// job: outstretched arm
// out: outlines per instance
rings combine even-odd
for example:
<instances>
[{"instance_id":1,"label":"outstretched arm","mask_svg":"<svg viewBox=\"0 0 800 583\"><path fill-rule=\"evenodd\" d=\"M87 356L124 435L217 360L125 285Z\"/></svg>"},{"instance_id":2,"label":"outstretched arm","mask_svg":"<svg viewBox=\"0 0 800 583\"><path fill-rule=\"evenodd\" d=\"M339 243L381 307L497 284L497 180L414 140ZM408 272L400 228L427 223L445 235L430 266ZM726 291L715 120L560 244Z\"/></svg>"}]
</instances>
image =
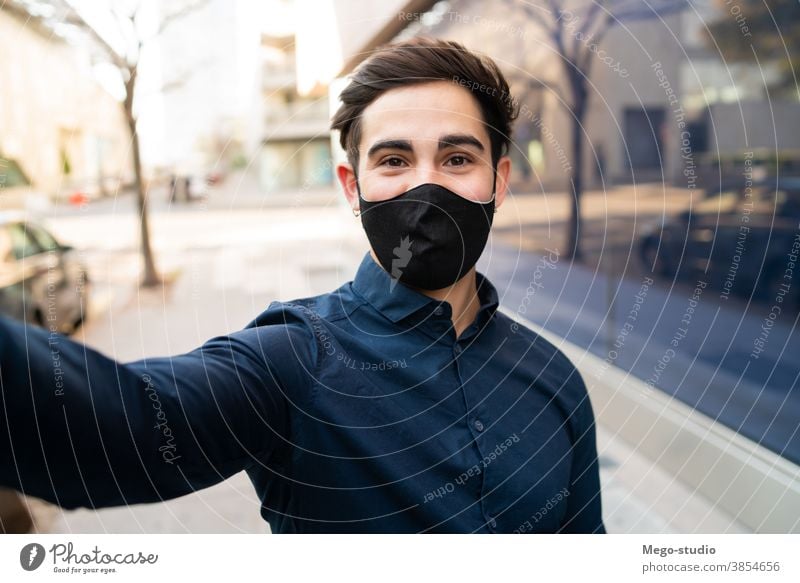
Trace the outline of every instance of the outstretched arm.
<instances>
[{"instance_id":1,"label":"outstretched arm","mask_svg":"<svg viewBox=\"0 0 800 583\"><path fill-rule=\"evenodd\" d=\"M276 448L284 447L288 410L279 372L265 354L270 354L270 342L279 342L286 330L264 335L264 329L248 329L211 339L197 349L175 357L153 358L122 364L64 336L0 317L0 483L65 507L99 507L161 501L213 485L257 462L265 462Z\"/></svg>"}]
</instances>

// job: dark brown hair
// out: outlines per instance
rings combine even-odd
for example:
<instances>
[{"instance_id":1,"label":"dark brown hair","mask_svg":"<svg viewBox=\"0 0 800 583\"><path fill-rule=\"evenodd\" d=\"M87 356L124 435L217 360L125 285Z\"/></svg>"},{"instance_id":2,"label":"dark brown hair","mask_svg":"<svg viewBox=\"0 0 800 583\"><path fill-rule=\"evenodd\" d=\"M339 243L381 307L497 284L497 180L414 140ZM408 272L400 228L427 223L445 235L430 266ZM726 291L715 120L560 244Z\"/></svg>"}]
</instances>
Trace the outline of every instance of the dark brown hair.
<instances>
[{"instance_id":1,"label":"dark brown hair","mask_svg":"<svg viewBox=\"0 0 800 583\"><path fill-rule=\"evenodd\" d=\"M359 159L358 145L361 138L361 114L367 106L385 92L397 87L442 80L454 82L469 90L477 100L490 136L493 166L508 150L512 125L518 114L518 106L510 95L507 81L493 60L470 51L458 42L422 37L414 37L408 40L379 47L354 72L349 83L340 95L342 104L332 119L331 129L340 131L340 144L347 154L348 160L356 172Z\"/></svg>"}]
</instances>

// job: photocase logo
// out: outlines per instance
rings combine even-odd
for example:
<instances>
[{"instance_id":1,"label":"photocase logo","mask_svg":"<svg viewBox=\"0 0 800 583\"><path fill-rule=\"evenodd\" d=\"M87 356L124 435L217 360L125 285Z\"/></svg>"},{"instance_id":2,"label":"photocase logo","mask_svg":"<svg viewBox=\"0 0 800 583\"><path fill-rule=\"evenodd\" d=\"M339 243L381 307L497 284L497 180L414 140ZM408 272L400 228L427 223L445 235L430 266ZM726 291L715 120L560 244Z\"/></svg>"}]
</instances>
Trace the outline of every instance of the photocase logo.
<instances>
[{"instance_id":1,"label":"photocase logo","mask_svg":"<svg viewBox=\"0 0 800 583\"><path fill-rule=\"evenodd\" d=\"M27 571L32 571L40 567L44 560L46 552L43 546L37 543L29 543L23 547L20 553L20 563L23 569Z\"/></svg>"},{"instance_id":2,"label":"photocase logo","mask_svg":"<svg viewBox=\"0 0 800 583\"><path fill-rule=\"evenodd\" d=\"M410 240L409 235L400 240L400 245L392 249L394 257L392 261L391 275L392 279L390 286L390 291L393 289L402 274L402 269L407 266L412 256L412 253L410 248L412 243Z\"/></svg>"}]
</instances>

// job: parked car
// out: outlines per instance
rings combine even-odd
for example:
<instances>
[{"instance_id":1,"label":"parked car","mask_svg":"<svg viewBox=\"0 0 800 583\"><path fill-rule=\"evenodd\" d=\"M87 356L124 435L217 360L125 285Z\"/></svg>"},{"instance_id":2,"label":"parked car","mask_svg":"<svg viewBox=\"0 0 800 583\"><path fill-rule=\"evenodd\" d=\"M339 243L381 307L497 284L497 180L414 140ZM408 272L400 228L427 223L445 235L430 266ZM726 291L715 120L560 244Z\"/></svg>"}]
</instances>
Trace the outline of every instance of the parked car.
<instances>
[{"instance_id":1,"label":"parked car","mask_svg":"<svg viewBox=\"0 0 800 583\"><path fill-rule=\"evenodd\" d=\"M43 227L20 212L0 212L0 313L63 333L71 333L86 320L89 296L89 283L86 267L80 262L76 252L70 246L61 244Z\"/></svg>"},{"instance_id":2,"label":"parked car","mask_svg":"<svg viewBox=\"0 0 800 583\"><path fill-rule=\"evenodd\" d=\"M704 278L713 288L732 294L771 301L779 294L781 284L791 284L781 298L796 308L800 305L800 264L789 256L800 232L800 178L772 179L757 180L750 188L743 186L708 195L692 208L660 222L648 224L640 233L639 246L640 256L647 270L669 278L690 279Z\"/></svg>"},{"instance_id":3,"label":"parked car","mask_svg":"<svg viewBox=\"0 0 800 583\"><path fill-rule=\"evenodd\" d=\"M18 163L13 159L0 156L0 211L14 209L18 210L25 209L38 212L46 210L50 204L48 197L44 194L34 189L28 177Z\"/></svg>"}]
</instances>

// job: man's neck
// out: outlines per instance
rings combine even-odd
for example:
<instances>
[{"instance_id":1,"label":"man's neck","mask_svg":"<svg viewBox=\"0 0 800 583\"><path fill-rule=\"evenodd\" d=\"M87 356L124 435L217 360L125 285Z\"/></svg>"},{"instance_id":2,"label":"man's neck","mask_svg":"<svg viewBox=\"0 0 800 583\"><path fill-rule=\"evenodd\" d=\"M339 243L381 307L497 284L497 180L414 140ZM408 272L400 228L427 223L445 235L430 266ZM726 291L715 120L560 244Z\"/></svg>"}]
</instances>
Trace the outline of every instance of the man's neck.
<instances>
[{"instance_id":1,"label":"man's neck","mask_svg":"<svg viewBox=\"0 0 800 583\"><path fill-rule=\"evenodd\" d=\"M410 286L417 291L433 299L440 301L447 301L451 307L453 324L457 337L475 321L481 304L477 293L476 276L476 270L474 266L461 279L451 286L437 290L428 290ZM370 249L370 254L375 262L380 265L374 252Z\"/></svg>"}]
</instances>

